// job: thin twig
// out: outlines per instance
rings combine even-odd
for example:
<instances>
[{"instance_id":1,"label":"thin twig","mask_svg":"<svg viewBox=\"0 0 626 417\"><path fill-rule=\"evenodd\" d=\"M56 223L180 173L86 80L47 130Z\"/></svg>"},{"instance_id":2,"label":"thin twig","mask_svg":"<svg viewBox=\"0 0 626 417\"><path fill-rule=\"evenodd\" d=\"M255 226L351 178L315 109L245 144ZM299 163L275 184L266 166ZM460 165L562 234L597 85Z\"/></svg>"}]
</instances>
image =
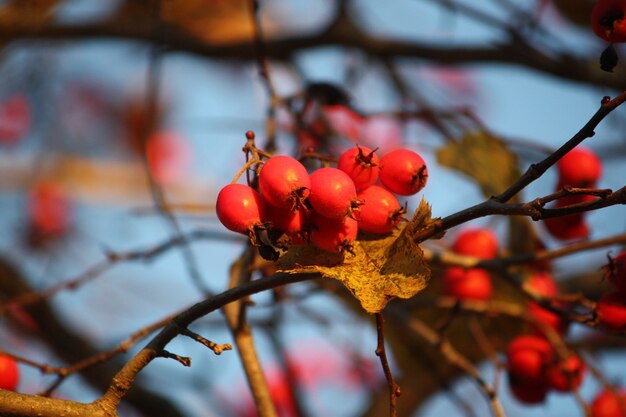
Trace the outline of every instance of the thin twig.
<instances>
[{"instance_id":1,"label":"thin twig","mask_svg":"<svg viewBox=\"0 0 626 417\"><path fill-rule=\"evenodd\" d=\"M389 386L390 410L390 417L396 417L396 398L401 395L400 387L397 385L392 375L386 353L384 335L384 321L382 313L375 313L377 333L377 347L375 353L379 357L386 378Z\"/></svg>"}]
</instances>

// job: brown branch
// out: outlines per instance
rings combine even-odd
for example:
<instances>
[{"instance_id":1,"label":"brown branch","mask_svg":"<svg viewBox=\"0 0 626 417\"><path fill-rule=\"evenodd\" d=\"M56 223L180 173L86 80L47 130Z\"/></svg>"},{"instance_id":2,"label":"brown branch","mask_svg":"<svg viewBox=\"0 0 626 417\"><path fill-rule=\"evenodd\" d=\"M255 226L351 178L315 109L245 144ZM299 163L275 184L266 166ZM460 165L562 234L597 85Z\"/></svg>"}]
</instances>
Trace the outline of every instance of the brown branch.
<instances>
[{"instance_id":1,"label":"brown branch","mask_svg":"<svg viewBox=\"0 0 626 417\"><path fill-rule=\"evenodd\" d=\"M396 417L396 403L397 397L401 395L400 387L397 385L393 377L386 354L384 332L384 321L382 313L375 313L377 333L377 347L375 351L376 355L379 357L386 378L388 382L389 387L390 417Z\"/></svg>"}]
</instances>

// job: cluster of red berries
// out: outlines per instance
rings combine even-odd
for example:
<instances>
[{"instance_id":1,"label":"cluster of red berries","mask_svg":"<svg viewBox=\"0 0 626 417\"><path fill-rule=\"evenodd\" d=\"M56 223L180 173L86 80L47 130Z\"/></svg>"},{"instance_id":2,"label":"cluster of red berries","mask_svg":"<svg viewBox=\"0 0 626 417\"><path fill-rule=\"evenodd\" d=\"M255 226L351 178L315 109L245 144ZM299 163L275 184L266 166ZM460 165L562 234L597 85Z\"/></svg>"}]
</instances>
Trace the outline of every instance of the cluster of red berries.
<instances>
[{"instance_id":1,"label":"cluster of red berries","mask_svg":"<svg viewBox=\"0 0 626 417\"><path fill-rule=\"evenodd\" d=\"M582 147L577 147L566 154L558 163L559 181L557 185L557 190L561 189L567 186L578 188L594 188L602 172L602 165L600 159L589 149ZM589 233L589 228L584 217L584 213L576 213L570 215L546 219L544 223L550 234L559 239L564 240L578 239L587 237ZM576 195L571 195L561 198L556 201L556 208L561 208L575 204L581 203L595 199L596 197L589 195L578 194Z\"/></svg>"},{"instance_id":2,"label":"cluster of red berries","mask_svg":"<svg viewBox=\"0 0 626 417\"><path fill-rule=\"evenodd\" d=\"M241 184L230 184L221 189L217 199L216 209L218 218L227 229L250 236L252 242L262 246L267 245L264 236L269 236L271 245L282 249L292 244L304 244L309 242L321 249L331 252L349 251L357 236L358 230L378 234L387 234L395 229L405 213L394 193L405 196L414 194L421 190L426 183L428 174L424 160L415 152L403 148L391 151L379 159L375 152L369 148L357 146L346 151L339 158L337 168L325 167L317 169L310 174L301 162L288 156L273 156L264 162L258 175L258 192L252 187Z\"/></svg>"},{"instance_id":3,"label":"cluster of red berries","mask_svg":"<svg viewBox=\"0 0 626 417\"><path fill-rule=\"evenodd\" d=\"M510 388L515 397L520 401L527 404L535 404L543 402L547 394L551 390L562 392L570 392L580 386L586 373L586 365L577 354L572 354L566 358L559 358L551 344L544 338L538 335L521 335L512 340L506 350L508 376Z\"/></svg>"},{"instance_id":4,"label":"cluster of red berries","mask_svg":"<svg viewBox=\"0 0 626 417\"><path fill-rule=\"evenodd\" d=\"M485 300L491 297L492 290L492 285L490 275L485 269L479 268L472 268L466 269L456 266L447 268L444 272L443 277L443 291L445 295L461 299ZM494 233L488 229L479 228L481 229L470 229L462 231L457 237L452 247L453 251L459 254L476 257L482 259L492 259L496 257L498 253L498 240Z\"/></svg>"},{"instance_id":5,"label":"cluster of red berries","mask_svg":"<svg viewBox=\"0 0 626 417\"><path fill-rule=\"evenodd\" d=\"M606 276L615 289L603 295L597 303L596 310L597 320L602 327L609 330L618 331L626 330L626 251L621 253L614 259L610 259L608 265L605 267L606 271Z\"/></svg>"}]
</instances>

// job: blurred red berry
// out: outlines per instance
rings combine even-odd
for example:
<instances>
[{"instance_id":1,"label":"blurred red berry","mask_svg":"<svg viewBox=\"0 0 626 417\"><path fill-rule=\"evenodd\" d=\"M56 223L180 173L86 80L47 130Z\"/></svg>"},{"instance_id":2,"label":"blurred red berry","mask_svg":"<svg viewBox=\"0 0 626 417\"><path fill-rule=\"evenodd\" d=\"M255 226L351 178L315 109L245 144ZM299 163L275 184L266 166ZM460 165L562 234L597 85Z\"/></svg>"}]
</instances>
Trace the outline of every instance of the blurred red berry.
<instances>
[{"instance_id":1,"label":"blurred red berry","mask_svg":"<svg viewBox=\"0 0 626 417\"><path fill-rule=\"evenodd\" d=\"M460 267L448 267L443 274L443 293L447 296L454 297L463 300L486 300L491 296L492 290L491 278L486 270L479 268L464 269Z\"/></svg>"},{"instance_id":2,"label":"blurred red berry","mask_svg":"<svg viewBox=\"0 0 626 417\"><path fill-rule=\"evenodd\" d=\"M581 385L586 373L586 366L582 360L576 355L572 355L563 361L555 363L547 370L547 377L550 387L558 391L565 392L569 392L577 388Z\"/></svg>"},{"instance_id":3,"label":"blurred red berry","mask_svg":"<svg viewBox=\"0 0 626 417\"><path fill-rule=\"evenodd\" d=\"M73 209L70 197L62 185L51 181L44 181L35 185L30 194L28 204L28 212L31 231L41 238L52 238L61 236L67 232L71 222Z\"/></svg>"},{"instance_id":4,"label":"blurred red berry","mask_svg":"<svg viewBox=\"0 0 626 417\"><path fill-rule=\"evenodd\" d=\"M616 331L626 330L626 296L621 292L611 292L603 295L599 300L596 307L596 311L599 323L604 328Z\"/></svg>"},{"instance_id":5,"label":"blurred red berry","mask_svg":"<svg viewBox=\"0 0 626 417\"><path fill-rule=\"evenodd\" d=\"M601 175L602 171L602 164L600 160L594 152L587 148L579 146L573 149L560 159L557 165L559 173L559 184L562 186L567 185L581 188L594 187Z\"/></svg>"},{"instance_id":6,"label":"blurred red berry","mask_svg":"<svg viewBox=\"0 0 626 417\"><path fill-rule=\"evenodd\" d=\"M626 392L621 391L616 393L606 389L598 394L591 403L590 410L590 417L626 417Z\"/></svg>"},{"instance_id":7,"label":"blurred red berry","mask_svg":"<svg viewBox=\"0 0 626 417\"><path fill-rule=\"evenodd\" d=\"M545 379L545 373L554 357L554 349L547 340L538 336L528 335L523 335L517 337L510 342L506 351L508 371L517 381L525 383L536 383Z\"/></svg>"},{"instance_id":8,"label":"blurred red berry","mask_svg":"<svg viewBox=\"0 0 626 417\"><path fill-rule=\"evenodd\" d=\"M532 405L542 403L545 399L549 390L546 380L526 382L518 380L509 372L508 377L509 386L514 397L523 404Z\"/></svg>"},{"instance_id":9,"label":"blurred red berry","mask_svg":"<svg viewBox=\"0 0 626 417\"><path fill-rule=\"evenodd\" d=\"M466 229L459 233L454 243L452 248L454 252L464 255L477 257L483 259L492 259L496 257L498 252L498 240L496 236L491 230L482 228L480 229Z\"/></svg>"},{"instance_id":10,"label":"blurred red berry","mask_svg":"<svg viewBox=\"0 0 626 417\"><path fill-rule=\"evenodd\" d=\"M25 96L17 92L0 104L0 144L12 144L23 138L30 127L31 123L31 108L29 103Z\"/></svg>"},{"instance_id":11,"label":"blurred red berry","mask_svg":"<svg viewBox=\"0 0 626 417\"><path fill-rule=\"evenodd\" d=\"M162 185L172 184L179 181L183 178L191 160L191 155L188 144L184 138L175 132L167 131L157 131L148 138L146 145L146 158L153 177L156 182Z\"/></svg>"},{"instance_id":12,"label":"blurred red berry","mask_svg":"<svg viewBox=\"0 0 626 417\"><path fill-rule=\"evenodd\" d=\"M599 37L611 43L622 42L626 42L626 21L624 20L626 12L626 0L598 0L593 9L591 17L592 27L595 34Z\"/></svg>"},{"instance_id":13,"label":"blurred red berry","mask_svg":"<svg viewBox=\"0 0 626 417\"><path fill-rule=\"evenodd\" d=\"M0 389L15 391L19 382L19 369L17 364L15 360L9 357L4 355L0 355Z\"/></svg>"}]
</instances>

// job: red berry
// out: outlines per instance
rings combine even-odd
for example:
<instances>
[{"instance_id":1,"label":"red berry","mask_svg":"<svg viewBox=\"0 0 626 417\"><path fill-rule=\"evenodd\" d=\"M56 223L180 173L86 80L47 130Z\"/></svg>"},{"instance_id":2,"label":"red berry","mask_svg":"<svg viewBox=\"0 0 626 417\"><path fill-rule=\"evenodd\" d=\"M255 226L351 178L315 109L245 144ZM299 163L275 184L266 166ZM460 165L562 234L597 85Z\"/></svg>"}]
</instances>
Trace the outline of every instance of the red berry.
<instances>
[{"instance_id":1,"label":"red berry","mask_svg":"<svg viewBox=\"0 0 626 417\"><path fill-rule=\"evenodd\" d=\"M554 350L548 341L540 337L531 335L523 335L515 338L508 345L506 353L509 373L519 382L528 383L538 382L544 379L545 373L554 357Z\"/></svg>"},{"instance_id":2,"label":"red berry","mask_svg":"<svg viewBox=\"0 0 626 417\"><path fill-rule=\"evenodd\" d=\"M46 181L37 184L31 192L29 199L28 210L31 228L34 233L41 237L48 238L57 237L66 233L70 225L72 214L72 205L69 197L66 191L60 184Z\"/></svg>"},{"instance_id":3,"label":"red berry","mask_svg":"<svg viewBox=\"0 0 626 417\"><path fill-rule=\"evenodd\" d=\"M606 272L606 276L613 285L622 293L626 293L626 251L619 254L616 258L610 260L608 264L604 267Z\"/></svg>"},{"instance_id":4,"label":"red berry","mask_svg":"<svg viewBox=\"0 0 626 417\"><path fill-rule=\"evenodd\" d=\"M361 146L357 146L346 151L339 157L337 168L348 174L354 183L357 191L363 190L373 184L377 180L379 173L379 161L374 151L366 147Z\"/></svg>"},{"instance_id":5,"label":"red berry","mask_svg":"<svg viewBox=\"0 0 626 417\"><path fill-rule=\"evenodd\" d=\"M425 186L428 176L428 172L424 160L416 153L412 151L404 149L398 149L390 152L381 158L380 163L380 170L379 177L383 185L395 193L401 195L412 195L417 193Z\"/></svg>"},{"instance_id":6,"label":"red berry","mask_svg":"<svg viewBox=\"0 0 626 417\"><path fill-rule=\"evenodd\" d=\"M0 389L15 391L17 387L19 380L19 369L17 364L15 360L7 356L0 355Z\"/></svg>"},{"instance_id":7,"label":"red berry","mask_svg":"<svg viewBox=\"0 0 626 417\"><path fill-rule=\"evenodd\" d=\"M611 43L622 42L626 42L626 22L624 18L626 13L626 0L599 0L594 6L591 17L592 27L595 34L599 37Z\"/></svg>"},{"instance_id":8,"label":"red berry","mask_svg":"<svg viewBox=\"0 0 626 417\"><path fill-rule=\"evenodd\" d=\"M544 381L534 381L530 383L517 380L512 374L508 374L508 380L511 391L516 399L521 402L529 405L542 403L545 399L549 389L548 384Z\"/></svg>"},{"instance_id":9,"label":"red berry","mask_svg":"<svg viewBox=\"0 0 626 417\"><path fill-rule=\"evenodd\" d=\"M344 249L350 251L352 243L356 240L358 229L358 222L350 217L344 217L340 219L329 219L322 216L315 212L313 212L311 218L310 242L319 248L331 252L342 252Z\"/></svg>"},{"instance_id":10,"label":"red berry","mask_svg":"<svg viewBox=\"0 0 626 417\"><path fill-rule=\"evenodd\" d=\"M443 291L445 295L464 300L468 299L479 300L486 300L491 296L492 290L492 286L490 276L486 270L479 268L464 269L460 267L451 267L446 269L443 275Z\"/></svg>"},{"instance_id":11,"label":"red berry","mask_svg":"<svg viewBox=\"0 0 626 417\"><path fill-rule=\"evenodd\" d=\"M303 230L306 218L306 210L302 208L293 212L291 209L271 206L268 205L263 220L269 222L271 228L289 234L298 232Z\"/></svg>"},{"instance_id":12,"label":"red berry","mask_svg":"<svg viewBox=\"0 0 626 417\"><path fill-rule=\"evenodd\" d=\"M399 222L404 211L401 207L396 197L384 188L376 185L372 185L357 195L357 199L364 202L360 208L359 223L359 228L370 233L385 234L393 231Z\"/></svg>"},{"instance_id":13,"label":"red berry","mask_svg":"<svg viewBox=\"0 0 626 417\"><path fill-rule=\"evenodd\" d=\"M534 272L528 279L526 283L529 291L536 295L540 296L549 297L553 297L557 296L559 292L556 282L552 276L552 275L547 272Z\"/></svg>"},{"instance_id":14,"label":"red berry","mask_svg":"<svg viewBox=\"0 0 626 417\"><path fill-rule=\"evenodd\" d=\"M310 178L310 190L309 201L314 210L321 215L330 219L340 219L352 213L352 210L358 208L356 189L352 180L345 172L335 168L322 168L313 172Z\"/></svg>"},{"instance_id":15,"label":"red berry","mask_svg":"<svg viewBox=\"0 0 626 417\"><path fill-rule=\"evenodd\" d=\"M188 144L183 137L174 132L164 131L157 131L148 138L146 145L146 158L153 177L156 182L160 184L170 184L179 181L183 176L191 160L191 155Z\"/></svg>"},{"instance_id":16,"label":"red berry","mask_svg":"<svg viewBox=\"0 0 626 417\"><path fill-rule=\"evenodd\" d=\"M24 95L17 93L0 104L0 143L8 144L12 144L18 141L25 135L31 124L31 112L29 103Z\"/></svg>"},{"instance_id":17,"label":"red berry","mask_svg":"<svg viewBox=\"0 0 626 417\"><path fill-rule=\"evenodd\" d=\"M250 234L253 227L261 224L261 219L265 218L265 203L259 194L249 186L241 184L229 184L222 188L217 198L216 207L217 216L223 225L230 230L239 233L246 234Z\"/></svg>"},{"instance_id":18,"label":"red berry","mask_svg":"<svg viewBox=\"0 0 626 417\"><path fill-rule=\"evenodd\" d=\"M558 288L551 274L544 272L536 272L531 275L526 284L529 291L536 295L546 297L554 297L558 295ZM568 326L568 322L562 319L559 315L540 306L534 302L528 302L528 312L536 321L544 324L552 328L562 334L566 333ZM542 333L539 329L541 335Z\"/></svg>"},{"instance_id":19,"label":"red berry","mask_svg":"<svg viewBox=\"0 0 626 417\"><path fill-rule=\"evenodd\" d=\"M619 331L626 330L626 296L620 292L610 292L601 297L596 307L596 311L599 323L605 328L612 330Z\"/></svg>"},{"instance_id":20,"label":"red berry","mask_svg":"<svg viewBox=\"0 0 626 417\"><path fill-rule=\"evenodd\" d=\"M496 236L490 229L468 229L461 232L457 237L452 249L457 253L464 255L472 256L484 259L492 259L496 257L498 252L498 241Z\"/></svg>"},{"instance_id":21,"label":"red berry","mask_svg":"<svg viewBox=\"0 0 626 417\"><path fill-rule=\"evenodd\" d=\"M589 228L584 218L579 212L571 215L549 218L544 221L544 224L549 233L554 237L561 240L573 240L586 238L589 234Z\"/></svg>"},{"instance_id":22,"label":"red berry","mask_svg":"<svg viewBox=\"0 0 626 417\"><path fill-rule=\"evenodd\" d=\"M596 396L591 404L590 412L590 417L626 417L626 392L619 392L615 393L607 389L605 389Z\"/></svg>"},{"instance_id":23,"label":"red berry","mask_svg":"<svg viewBox=\"0 0 626 417\"><path fill-rule=\"evenodd\" d=\"M286 156L274 156L264 163L259 176L259 189L265 200L270 204L277 207L288 208L294 210L302 206L304 198L308 196L311 185L309 177L305 167L300 162L293 158Z\"/></svg>"},{"instance_id":24,"label":"red berry","mask_svg":"<svg viewBox=\"0 0 626 417\"><path fill-rule=\"evenodd\" d=\"M589 187L593 187L601 175L602 169L602 163L592 150L580 146L573 149L560 159L558 163L559 177L559 184L582 188Z\"/></svg>"},{"instance_id":25,"label":"red berry","mask_svg":"<svg viewBox=\"0 0 626 417\"><path fill-rule=\"evenodd\" d=\"M576 355L573 355L561 362L555 363L547 370L547 379L551 388L563 392L569 392L579 387L582 383L586 370L586 366L582 360Z\"/></svg>"}]
</instances>

